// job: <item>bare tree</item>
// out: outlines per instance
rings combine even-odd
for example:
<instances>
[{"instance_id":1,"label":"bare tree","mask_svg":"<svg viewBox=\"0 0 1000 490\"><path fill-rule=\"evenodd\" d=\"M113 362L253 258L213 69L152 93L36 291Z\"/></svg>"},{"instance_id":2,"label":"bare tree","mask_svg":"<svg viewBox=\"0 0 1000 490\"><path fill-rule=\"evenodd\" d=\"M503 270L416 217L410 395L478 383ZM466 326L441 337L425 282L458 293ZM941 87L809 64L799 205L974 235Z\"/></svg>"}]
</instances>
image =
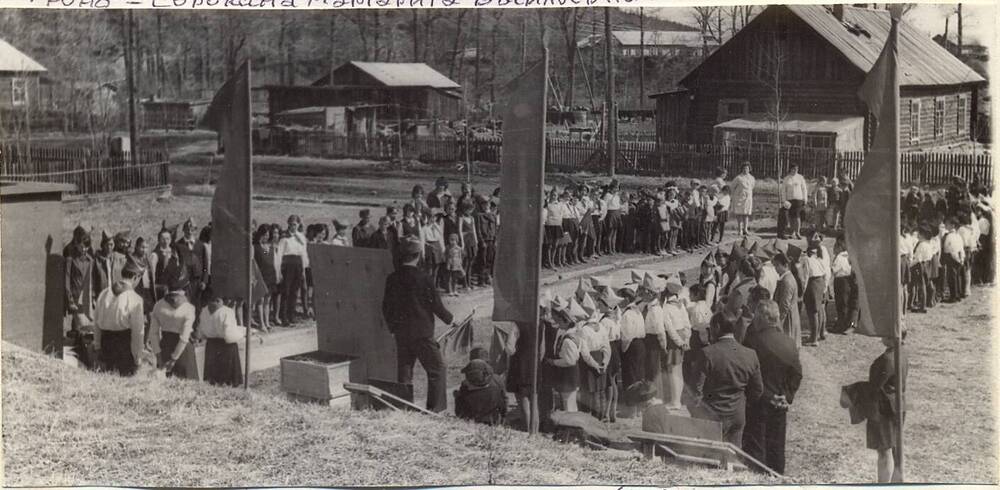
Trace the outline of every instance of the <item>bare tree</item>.
<instances>
[{"instance_id":1,"label":"bare tree","mask_svg":"<svg viewBox=\"0 0 1000 490\"><path fill-rule=\"evenodd\" d=\"M578 9L570 8L568 9L558 9L557 17L561 32L563 36L567 63L567 85L565 101L566 104L571 110L574 104L575 82L575 76L577 61L577 50L578 24L584 13L584 9Z\"/></svg>"},{"instance_id":2,"label":"bare tree","mask_svg":"<svg viewBox=\"0 0 1000 490\"><path fill-rule=\"evenodd\" d=\"M454 21L456 27L453 45L453 49L451 50L452 56L450 57L449 74L449 78L454 79L456 70L461 57L460 47L462 46L463 34L463 21L468 11L467 9L457 9L455 14Z\"/></svg>"},{"instance_id":3,"label":"bare tree","mask_svg":"<svg viewBox=\"0 0 1000 490\"><path fill-rule=\"evenodd\" d=\"M691 14L694 21L698 26L702 35L703 41L703 51L702 56L707 58L709 49L708 46L708 37L719 38L714 31L716 29L714 24L717 16L717 12L722 7L706 6L699 6L697 7L691 7Z\"/></svg>"},{"instance_id":4,"label":"bare tree","mask_svg":"<svg viewBox=\"0 0 1000 490\"><path fill-rule=\"evenodd\" d=\"M778 36L776 28L769 32L763 32L753 41L756 48L753 51L752 67L755 78L764 87L768 94L765 115L772 129L772 136L776 161L780 176L781 164L781 153L782 137L781 126L788 116L788 110L784 103L783 97L784 79L783 68L788 59L785 48Z\"/></svg>"}]
</instances>

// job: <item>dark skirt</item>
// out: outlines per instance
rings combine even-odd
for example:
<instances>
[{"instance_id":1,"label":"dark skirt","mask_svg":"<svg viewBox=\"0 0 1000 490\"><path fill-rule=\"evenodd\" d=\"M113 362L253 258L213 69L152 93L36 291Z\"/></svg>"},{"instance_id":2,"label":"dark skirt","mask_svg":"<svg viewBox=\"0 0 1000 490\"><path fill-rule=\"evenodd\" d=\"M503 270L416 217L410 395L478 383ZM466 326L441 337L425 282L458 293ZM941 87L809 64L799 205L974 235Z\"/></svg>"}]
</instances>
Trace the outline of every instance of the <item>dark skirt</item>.
<instances>
[{"instance_id":1,"label":"dark skirt","mask_svg":"<svg viewBox=\"0 0 1000 490\"><path fill-rule=\"evenodd\" d=\"M237 387L243 385L243 377L238 344L234 343L226 343L222 338L208 338L205 346L204 373L204 380L212 385L232 386Z\"/></svg>"},{"instance_id":2,"label":"dark skirt","mask_svg":"<svg viewBox=\"0 0 1000 490\"><path fill-rule=\"evenodd\" d=\"M568 236L568 241L575 241L578 236L578 229L579 229L577 220L572 218L564 218L562 225L563 230Z\"/></svg>"},{"instance_id":3,"label":"dark skirt","mask_svg":"<svg viewBox=\"0 0 1000 490\"><path fill-rule=\"evenodd\" d=\"M444 254L444 250L439 247L432 245L425 245L425 254L424 259L426 264L431 265L436 265L444 263L445 258Z\"/></svg>"},{"instance_id":4,"label":"dark skirt","mask_svg":"<svg viewBox=\"0 0 1000 490\"><path fill-rule=\"evenodd\" d=\"M620 210L608 210L605 221L605 225L608 230L616 230L621 228L622 224L622 215Z\"/></svg>"},{"instance_id":5,"label":"dark skirt","mask_svg":"<svg viewBox=\"0 0 1000 490\"><path fill-rule=\"evenodd\" d=\"M544 228L544 243L546 244L553 245L557 244L562 237L563 233L563 229L561 225L546 225Z\"/></svg>"},{"instance_id":6,"label":"dark skirt","mask_svg":"<svg viewBox=\"0 0 1000 490\"><path fill-rule=\"evenodd\" d=\"M638 338L629 343L628 349L622 352L622 360L621 364L622 372L622 385L627 387L645 379L645 370L644 366L645 360L645 345L644 338Z\"/></svg>"},{"instance_id":7,"label":"dark skirt","mask_svg":"<svg viewBox=\"0 0 1000 490\"><path fill-rule=\"evenodd\" d=\"M557 367L550 364L545 364L544 376L546 385L559 392L570 392L576 390L580 387L580 372L578 366L574 365L569 367Z\"/></svg>"},{"instance_id":8,"label":"dark skirt","mask_svg":"<svg viewBox=\"0 0 1000 490\"><path fill-rule=\"evenodd\" d=\"M825 278L822 276L810 277L805 290L805 292L803 300L807 314L813 314L819 312L822 307L825 290Z\"/></svg>"},{"instance_id":9,"label":"dark skirt","mask_svg":"<svg viewBox=\"0 0 1000 490\"><path fill-rule=\"evenodd\" d=\"M131 330L113 331L101 330L100 360L104 369L108 371L114 372L121 376L130 376L135 374L137 367L136 362L131 351Z\"/></svg>"},{"instance_id":10,"label":"dark skirt","mask_svg":"<svg viewBox=\"0 0 1000 490\"><path fill-rule=\"evenodd\" d=\"M580 220L579 227L579 235L582 237L588 237L592 239L596 238L595 223L591 217L592 216L588 215Z\"/></svg>"},{"instance_id":11,"label":"dark skirt","mask_svg":"<svg viewBox=\"0 0 1000 490\"><path fill-rule=\"evenodd\" d=\"M609 386L613 386L621 384L622 366L622 361L621 340L615 340L610 342L611 350L609 362L606 372Z\"/></svg>"},{"instance_id":12,"label":"dark skirt","mask_svg":"<svg viewBox=\"0 0 1000 490\"><path fill-rule=\"evenodd\" d=\"M590 392L599 392L604 390L607 385L607 374L598 372L581 360L578 364L580 375L580 381L581 391ZM601 351L591 351L590 353L596 362L601 363L604 361L604 353Z\"/></svg>"},{"instance_id":13,"label":"dark skirt","mask_svg":"<svg viewBox=\"0 0 1000 490\"><path fill-rule=\"evenodd\" d=\"M894 414L886 412L880 410L880 415L873 420L870 416L866 421L866 447L875 450L883 450L895 448L897 431ZM903 413L903 420L905 426L905 413Z\"/></svg>"},{"instance_id":14,"label":"dark skirt","mask_svg":"<svg viewBox=\"0 0 1000 490\"><path fill-rule=\"evenodd\" d=\"M647 334L642 340L645 345L644 379L649 382L654 382L658 379L661 368L660 364L660 360L662 349L656 335Z\"/></svg>"},{"instance_id":15,"label":"dark skirt","mask_svg":"<svg viewBox=\"0 0 1000 490\"><path fill-rule=\"evenodd\" d=\"M532 348L532 339L534 336L534 329L529 328L520 332L520 334L516 342L515 351L510 357L508 363L508 369L505 382L507 391L520 396L529 396L532 383L532 354L530 351ZM544 366L539 362L539 373L543 370Z\"/></svg>"},{"instance_id":16,"label":"dark skirt","mask_svg":"<svg viewBox=\"0 0 1000 490\"><path fill-rule=\"evenodd\" d=\"M304 269L305 273L305 282L307 287L312 288L313 286L313 278L312 274L311 267L307 267Z\"/></svg>"},{"instance_id":17,"label":"dark skirt","mask_svg":"<svg viewBox=\"0 0 1000 490\"><path fill-rule=\"evenodd\" d=\"M166 375L180 378L198 380L199 378L197 367L197 362L192 344L189 342L175 363L173 369ZM179 341L179 334L172 332L163 332L160 342L160 355L162 363L166 363L171 357Z\"/></svg>"}]
</instances>

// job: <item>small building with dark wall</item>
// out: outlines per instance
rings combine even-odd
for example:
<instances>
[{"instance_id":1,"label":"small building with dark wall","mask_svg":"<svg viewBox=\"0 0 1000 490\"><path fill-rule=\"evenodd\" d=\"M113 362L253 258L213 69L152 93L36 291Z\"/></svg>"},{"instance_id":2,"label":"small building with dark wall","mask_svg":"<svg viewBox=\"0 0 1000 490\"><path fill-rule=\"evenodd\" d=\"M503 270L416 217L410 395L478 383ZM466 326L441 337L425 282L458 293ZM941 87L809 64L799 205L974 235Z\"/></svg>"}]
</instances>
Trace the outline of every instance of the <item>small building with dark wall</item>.
<instances>
[{"instance_id":1,"label":"small building with dark wall","mask_svg":"<svg viewBox=\"0 0 1000 490\"><path fill-rule=\"evenodd\" d=\"M267 92L267 112L272 122L277 114L290 110L312 107L378 106L376 117L382 121L409 120L451 120L462 118L460 86L424 63L349 62L333 70L332 84L329 73L309 86L284 86L268 85L257 89Z\"/></svg>"},{"instance_id":2,"label":"small building with dark wall","mask_svg":"<svg viewBox=\"0 0 1000 490\"><path fill-rule=\"evenodd\" d=\"M194 128L194 114L191 102L185 101L151 100L142 101L142 128L147 129L170 130L189 130Z\"/></svg>"},{"instance_id":3,"label":"small building with dark wall","mask_svg":"<svg viewBox=\"0 0 1000 490\"><path fill-rule=\"evenodd\" d=\"M0 122L7 131L19 131L22 126L26 126L31 114L36 113L46 105L41 76L48 72L46 68L4 40L0 38L0 117ZM21 124L11 124L16 121Z\"/></svg>"},{"instance_id":4,"label":"small building with dark wall","mask_svg":"<svg viewBox=\"0 0 1000 490\"><path fill-rule=\"evenodd\" d=\"M858 96L858 90L885 44L890 26L889 12L838 5L831 7L819 5L771 5L678 83L681 89L651 96L656 102L658 144L679 143L704 144L717 143L718 126L734 119L795 121L801 136L789 144L836 148L836 138L810 138L814 134L830 134L830 122L864 118L864 146L870 141L872 124L867 109ZM900 148L908 151L938 148L970 141L977 111L979 87L986 83L983 78L926 35L904 21L899 24ZM760 144L774 144L766 129L752 138ZM780 88L781 98L776 97L775 85ZM814 132L809 121L818 121Z\"/></svg>"},{"instance_id":5,"label":"small building with dark wall","mask_svg":"<svg viewBox=\"0 0 1000 490\"><path fill-rule=\"evenodd\" d=\"M0 263L0 286L2 293L0 304L0 317L3 340L36 351L62 350L64 301L64 260L62 255L63 211L62 199L64 193L75 190L74 185L30 182L0 182L0 245L2 252Z\"/></svg>"}]
</instances>

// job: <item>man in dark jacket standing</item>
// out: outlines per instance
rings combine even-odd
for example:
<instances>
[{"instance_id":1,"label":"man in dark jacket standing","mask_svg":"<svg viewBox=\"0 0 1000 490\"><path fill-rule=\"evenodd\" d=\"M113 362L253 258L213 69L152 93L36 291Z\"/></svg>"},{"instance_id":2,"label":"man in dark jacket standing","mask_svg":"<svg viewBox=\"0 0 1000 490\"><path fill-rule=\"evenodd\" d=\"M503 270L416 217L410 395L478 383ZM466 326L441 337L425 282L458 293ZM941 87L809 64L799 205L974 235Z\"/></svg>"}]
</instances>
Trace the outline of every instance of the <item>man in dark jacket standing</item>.
<instances>
[{"instance_id":1,"label":"man in dark jacket standing","mask_svg":"<svg viewBox=\"0 0 1000 490\"><path fill-rule=\"evenodd\" d=\"M768 300L761 303L756 311L753 331L748 335L745 344L756 353L759 362L763 384L763 393L760 399L747 405L746 427L743 439L743 447L749 454L780 474L784 474L787 411L802 380L802 370L796 346L793 340L782 332L780 326L780 313L776 302Z\"/></svg>"},{"instance_id":2,"label":"man in dark jacket standing","mask_svg":"<svg viewBox=\"0 0 1000 490\"><path fill-rule=\"evenodd\" d=\"M418 359L426 372L428 381L427 410L440 413L447 408L446 369L438 344L435 340L435 316L448 324L452 323L453 316L444 306L431 277L417 267L423 247L419 241L410 239L401 243L399 249L400 266L387 277L382 308L388 328L396 339L398 383L411 384L414 364Z\"/></svg>"},{"instance_id":3,"label":"man in dark jacket standing","mask_svg":"<svg viewBox=\"0 0 1000 490\"><path fill-rule=\"evenodd\" d=\"M711 321L711 326L718 340L702 350L701 367L695 387L696 398L699 402L694 411L700 408L707 409L707 418L714 418L722 423L723 439L741 448L744 427L746 406L748 402L753 403L760 397L763 390L760 367L757 357L754 351L738 343L734 337L735 319L726 312L721 312L714 315Z\"/></svg>"}]
</instances>

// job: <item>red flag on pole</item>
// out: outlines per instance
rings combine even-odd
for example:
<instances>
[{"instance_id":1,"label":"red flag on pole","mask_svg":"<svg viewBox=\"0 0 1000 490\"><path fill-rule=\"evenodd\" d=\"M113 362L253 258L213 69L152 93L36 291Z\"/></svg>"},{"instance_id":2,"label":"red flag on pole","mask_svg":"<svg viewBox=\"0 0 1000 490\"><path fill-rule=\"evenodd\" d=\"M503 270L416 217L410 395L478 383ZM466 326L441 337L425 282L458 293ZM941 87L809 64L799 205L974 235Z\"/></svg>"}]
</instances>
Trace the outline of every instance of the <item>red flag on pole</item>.
<instances>
[{"instance_id":1,"label":"red flag on pole","mask_svg":"<svg viewBox=\"0 0 1000 490\"><path fill-rule=\"evenodd\" d=\"M897 327L901 313L899 249L900 228L899 207L900 164L898 135L899 125L899 94L897 44L897 19L893 16L887 42L859 90L859 96L865 103L874 119L875 127L874 140L866 156L845 213L846 238L850 261L857 275L860 315L856 332L865 335L883 337L897 337Z\"/></svg>"},{"instance_id":2,"label":"red flag on pole","mask_svg":"<svg viewBox=\"0 0 1000 490\"><path fill-rule=\"evenodd\" d=\"M545 126L547 57L539 61L508 85L509 97L503 120L504 136L502 148L500 222L495 269L493 320L519 322L533 324L537 321L542 230L541 213L545 158Z\"/></svg>"},{"instance_id":3,"label":"red flag on pole","mask_svg":"<svg viewBox=\"0 0 1000 490\"><path fill-rule=\"evenodd\" d=\"M211 268L212 288L219 296L227 298L259 299L264 292L262 287L255 286L251 295L251 277L254 284L263 285L261 273L252 259L251 228L251 132L250 71L249 62L245 62L227 82L218 90L200 125L219 132L224 152L224 163L212 201L212 230L213 258Z\"/></svg>"}]
</instances>

